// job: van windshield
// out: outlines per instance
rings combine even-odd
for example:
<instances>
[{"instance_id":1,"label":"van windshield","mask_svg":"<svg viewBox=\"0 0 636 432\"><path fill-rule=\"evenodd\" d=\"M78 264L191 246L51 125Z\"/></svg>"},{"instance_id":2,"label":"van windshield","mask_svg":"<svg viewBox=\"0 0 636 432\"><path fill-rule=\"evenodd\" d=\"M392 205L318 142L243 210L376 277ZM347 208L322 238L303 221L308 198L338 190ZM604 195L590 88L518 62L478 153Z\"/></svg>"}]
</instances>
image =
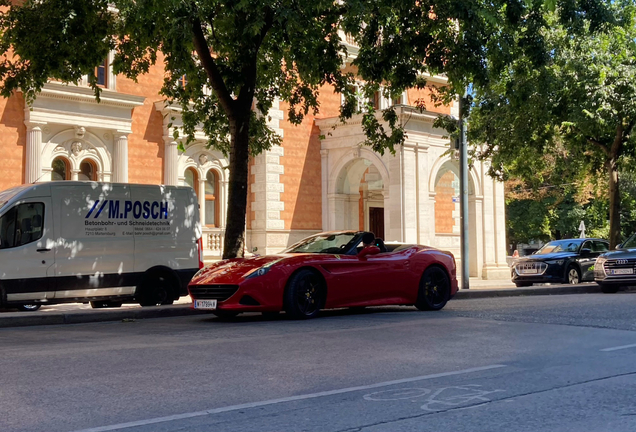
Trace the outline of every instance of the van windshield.
<instances>
[{"instance_id":1,"label":"van windshield","mask_svg":"<svg viewBox=\"0 0 636 432\"><path fill-rule=\"evenodd\" d=\"M25 189L25 186L20 186L9 189L0 192L0 209L1 209L16 195Z\"/></svg>"}]
</instances>

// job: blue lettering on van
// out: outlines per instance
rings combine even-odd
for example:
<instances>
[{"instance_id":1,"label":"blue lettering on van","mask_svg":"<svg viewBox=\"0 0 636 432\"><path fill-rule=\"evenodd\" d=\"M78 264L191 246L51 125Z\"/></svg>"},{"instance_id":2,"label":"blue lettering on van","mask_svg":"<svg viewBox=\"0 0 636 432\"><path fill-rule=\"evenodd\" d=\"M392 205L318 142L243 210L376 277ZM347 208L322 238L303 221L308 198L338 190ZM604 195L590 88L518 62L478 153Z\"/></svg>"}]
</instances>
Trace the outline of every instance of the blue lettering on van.
<instances>
[{"instance_id":1,"label":"blue lettering on van","mask_svg":"<svg viewBox=\"0 0 636 432\"><path fill-rule=\"evenodd\" d=\"M162 201L161 202L155 201L151 202L147 201L131 201L129 200L123 201L123 206L120 200L96 200L85 216L86 219L91 218L97 219L102 213L107 214L107 219L127 219L129 214L135 219L143 218L146 219L169 219L169 207L168 202ZM103 211L107 208L107 212Z\"/></svg>"}]
</instances>

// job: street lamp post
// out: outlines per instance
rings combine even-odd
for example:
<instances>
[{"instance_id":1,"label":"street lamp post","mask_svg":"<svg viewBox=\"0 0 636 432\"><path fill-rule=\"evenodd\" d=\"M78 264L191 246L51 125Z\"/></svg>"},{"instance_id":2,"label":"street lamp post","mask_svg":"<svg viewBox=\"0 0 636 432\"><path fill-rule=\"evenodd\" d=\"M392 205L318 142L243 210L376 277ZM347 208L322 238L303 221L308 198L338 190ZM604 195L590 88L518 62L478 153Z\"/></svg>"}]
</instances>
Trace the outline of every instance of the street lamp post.
<instances>
[{"instance_id":1,"label":"street lamp post","mask_svg":"<svg viewBox=\"0 0 636 432\"><path fill-rule=\"evenodd\" d=\"M468 211L468 156L465 123L463 115L466 94L460 96L459 101L459 152L460 174L460 232L461 254L461 289L469 289L469 245L468 220L469 216Z\"/></svg>"}]
</instances>

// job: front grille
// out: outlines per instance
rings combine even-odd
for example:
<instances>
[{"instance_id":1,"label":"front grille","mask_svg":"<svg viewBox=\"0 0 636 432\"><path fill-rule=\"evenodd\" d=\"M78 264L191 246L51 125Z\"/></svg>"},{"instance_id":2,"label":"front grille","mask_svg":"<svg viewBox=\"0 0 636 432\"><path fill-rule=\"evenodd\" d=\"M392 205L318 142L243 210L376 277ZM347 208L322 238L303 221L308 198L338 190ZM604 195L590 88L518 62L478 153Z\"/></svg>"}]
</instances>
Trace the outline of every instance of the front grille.
<instances>
[{"instance_id":1,"label":"front grille","mask_svg":"<svg viewBox=\"0 0 636 432\"><path fill-rule=\"evenodd\" d=\"M548 267L548 266L545 262L537 261L533 261L529 262L522 262L515 265L515 272L520 276L533 276L540 275L544 274Z\"/></svg>"},{"instance_id":2,"label":"front grille","mask_svg":"<svg viewBox=\"0 0 636 432\"><path fill-rule=\"evenodd\" d=\"M634 268L636 264L636 259L611 259L613 260L608 260L603 264L606 271L610 269L619 269Z\"/></svg>"},{"instance_id":3,"label":"front grille","mask_svg":"<svg viewBox=\"0 0 636 432\"><path fill-rule=\"evenodd\" d=\"M220 301L226 300L234 294L236 293L239 287L238 285L194 285L189 287L190 294L194 299L205 300L210 300L214 299Z\"/></svg>"}]
</instances>

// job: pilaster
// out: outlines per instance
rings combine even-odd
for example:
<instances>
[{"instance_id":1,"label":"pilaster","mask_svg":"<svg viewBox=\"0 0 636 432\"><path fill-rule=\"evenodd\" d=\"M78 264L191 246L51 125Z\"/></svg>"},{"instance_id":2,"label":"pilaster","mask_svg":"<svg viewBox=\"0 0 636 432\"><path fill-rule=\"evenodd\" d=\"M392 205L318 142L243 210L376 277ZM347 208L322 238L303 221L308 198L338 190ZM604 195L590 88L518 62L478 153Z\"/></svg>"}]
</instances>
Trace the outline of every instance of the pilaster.
<instances>
[{"instance_id":1,"label":"pilaster","mask_svg":"<svg viewBox=\"0 0 636 432\"><path fill-rule=\"evenodd\" d=\"M178 152L177 150L178 144L172 136L164 136L165 149L164 168L164 184L174 186L178 185Z\"/></svg>"},{"instance_id":2,"label":"pilaster","mask_svg":"<svg viewBox=\"0 0 636 432\"><path fill-rule=\"evenodd\" d=\"M25 122L27 127L26 148L25 183L33 183L40 180L41 172L42 134L42 128L46 123L34 122Z\"/></svg>"},{"instance_id":3,"label":"pilaster","mask_svg":"<svg viewBox=\"0 0 636 432\"><path fill-rule=\"evenodd\" d=\"M119 183L128 183L128 134L133 133L129 131L117 131L114 135L113 167L113 174L112 181Z\"/></svg>"}]
</instances>

